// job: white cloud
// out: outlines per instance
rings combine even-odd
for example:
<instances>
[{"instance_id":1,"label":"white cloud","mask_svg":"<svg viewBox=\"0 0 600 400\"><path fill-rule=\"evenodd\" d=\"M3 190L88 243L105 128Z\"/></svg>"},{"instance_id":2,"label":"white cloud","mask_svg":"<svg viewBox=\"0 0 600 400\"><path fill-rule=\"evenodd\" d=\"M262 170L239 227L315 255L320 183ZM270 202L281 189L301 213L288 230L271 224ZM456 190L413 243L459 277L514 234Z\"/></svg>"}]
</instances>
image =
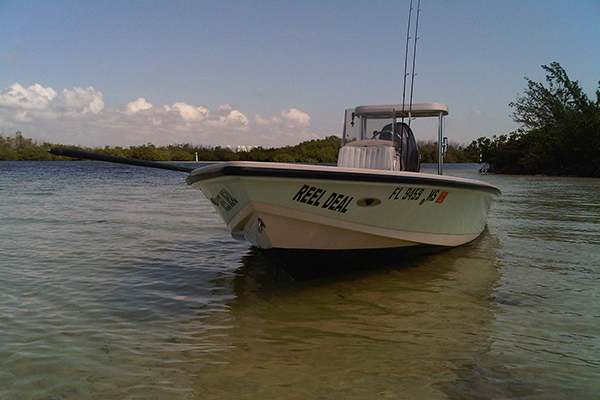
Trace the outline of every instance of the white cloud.
<instances>
[{"instance_id":1,"label":"white cloud","mask_svg":"<svg viewBox=\"0 0 600 400\"><path fill-rule=\"evenodd\" d=\"M259 125L269 125L270 121L262 117L262 116L257 114L254 118L256 124L257 123Z\"/></svg>"},{"instance_id":2,"label":"white cloud","mask_svg":"<svg viewBox=\"0 0 600 400\"><path fill-rule=\"evenodd\" d=\"M204 107L200 106L195 106L180 102L176 102L172 107L165 106L166 111L174 110L178 111L182 119L187 122L193 122L202 121L209 117L210 113L209 110Z\"/></svg>"},{"instance_id":3,"label":"white cloud","mask_svg":"<svg viewBox=\"0 0 600 400\"><path fill-rule=\"evenodd\" d=\"M31 111L30 115L39 117L54 118L56 114L65 113L77 114L78 113L87 113L98 114L103 110L104 106L102 99L102 93L95 91L93 87L84 88L74 88L71 90L65 89L59 94L53 88L45 88L39 84L32 85L26 88L19 84L15 83L4 90L0 92L0 107L18 110L27 110ZM15 117L22 114L17 110Z\"/></svg>"},{"instance_id":4,"label":"white cloud","mask_svg":"<svg viewBox=\"0 0 600 400\"><path fill-rule=\"evenodd\" d=\"M56 143L90 146L130 146L151 142L157 145L169 143L188 143L215 146L237 145L270 147L296 144L303 140L327 136L329 132L317 136L314 130L308 131L302 130L310 125L310 115L295 108L284 110L279 115L265 116L248 114L227 104L221 104L212 109L205 106L176 102L171 105L153 105L141 96L121 107L105 107L102 93L92 87L67 89L59 91L37 84L27 87L16 83L0 91L0 132L7 133L21 131L25 136Z\"/></svg>"},{"instance_id":5,"label":"white cloud","mask_svg":"<svg viewBox=\"0 0 600 400\"><path fill-rule=\"evenodd\" d=\"M284 110L280 113L285 119L294 123L298 125L305 126L310 124L310 115L299 110L295 108L290 108L288 111Z\"/></svg>"},{"instance_id":6,"label":"white cloud","mask_svg":"<svg viewBox=\"0 0 600 400\"><path fill-rule=\"evenodd\" d=\"M94 114L100 113L104 107L104 103L102 99L103 96L101 92L96 92L92 86L85 89L81 88L73 88L73 90L64 89L61 94L57 99L62 104L67 112L80 113L86 113L90 112Z\"/></svg>"},{"instance_id":7,"label":"white cloud","mask_svg":"<svg viewBox=\"0 0 600 400\"><path fill-rule=\"evenodd\" d=\"M291 108L288 110L282 110L280 114L283 119L278 117L274 116L269 119L264 118L260 115L256 115L254 121L259 125L269 126L280 125L285 125L289 127L299 127L306 126L310 125L310 115L295 108Z\"/></svg>"},{"instance_id":8,"label":"white cloud","mask_svg":"<svg viewBox=\"0 0 600 400\"><path fill-rule=\"evenodd\" d=\"M57 97L57 92L51 88L45 88L38 84L33 85L26 88L17 83L15 83L6 89L0 92L0 106L19 109L45 109L51 101Z\"/></svg>"},{"instance_id":9,"label":"white cloud","mask_svg":"<svg viewBox=\"0 0 600 400\"><path fill-rule=\"evenodd\" d=\"M227 116L223 118L222 116L222 121L229 123L248 125L249 121L246 115L241 112L237 110L231 110Z\"/></svg>"},{"instance_id":10,"label":"white cloud","mask_svg":"<svg viewBox=\"0 0 600 400\"><path fill-rule=\"evenodd\" d=\"M131 102L126 105L126 108L125 113L128 114L134 114L140 111L146 110L152 108L153 106L152 104L148 102L143 98L139 97L136 101Z\"/></svg>"}]
</instances>

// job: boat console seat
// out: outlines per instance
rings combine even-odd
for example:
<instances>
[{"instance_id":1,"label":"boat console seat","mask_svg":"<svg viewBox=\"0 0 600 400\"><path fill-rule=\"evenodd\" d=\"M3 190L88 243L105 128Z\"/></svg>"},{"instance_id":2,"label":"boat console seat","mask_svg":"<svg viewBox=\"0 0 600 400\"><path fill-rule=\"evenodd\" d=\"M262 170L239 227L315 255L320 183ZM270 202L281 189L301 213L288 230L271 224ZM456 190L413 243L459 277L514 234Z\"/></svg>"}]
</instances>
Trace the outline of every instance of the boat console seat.
<instances>
[{"instance_id":1,"label":"boat console seat","mask_svg":"<svg viewBox=\"0 0 600 400\"><path fill-rule=\"evenodd\" d=\"M390 170L399 170L399 159L395 148L392 141L373 139L368 140L361 140L348 143L340 149L338 157L338 167L371 169Z\"/></svg>"},{"instance_id":2,"label":"boat console seat","mask_svg":"<svg viewBox=\"0 0 600 400\"><path fill-rule=\"evenodd\" d=\"M372 139L358 140L347 143L339 150L337 167L372 169L398 171L400 170L418 172L420 169L420 158L417 144L411 129L408 125L402 122L397 122L392 131L393 124L385 125L382 130L374 133Z\"/></svg>"}]
</instances>

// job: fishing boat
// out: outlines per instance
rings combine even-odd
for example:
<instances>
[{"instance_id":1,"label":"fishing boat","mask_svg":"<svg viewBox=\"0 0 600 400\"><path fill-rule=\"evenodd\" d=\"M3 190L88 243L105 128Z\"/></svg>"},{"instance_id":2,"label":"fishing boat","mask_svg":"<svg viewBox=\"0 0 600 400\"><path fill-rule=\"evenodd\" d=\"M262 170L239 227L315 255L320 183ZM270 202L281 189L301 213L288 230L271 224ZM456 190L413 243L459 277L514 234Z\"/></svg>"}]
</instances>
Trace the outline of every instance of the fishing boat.
<instances>
[{"instance_id":1,"label":"fishing boat","mask_svg":"<svg viewBox=\"0 0 600 400\"><path fill-rule=\"evenodd\" d=\"M491 203L501 193L497 187L484 182L442 175L444 154L443 119L448 113L447 106L439 103L363 106L346 110L342 144L336 166L258 162L227 162L215 164L193 170L185 181L194 188L201 190L211 202L229 229L234 238L247 241L259 249L271 249L295 277L322 275L362 267L351 262L365 257L372 260L382 255L384 259L396 259L468 244L476 240L484 232ZM403 119L438 118L438 174L421 173L418 150L412 129Z\"/></svg>"},{"instance_id":2,"label":"fishing boat","mask_svg":"<svg viewBox=\"0 0 600 400\"><path fill-rule=\"evenodd\" d=\"M189 172L186 181L190 186L203 192L225 223L234 238L247 241L256 248L274 256L286 272L296 279L306 279L376 266L471 243L478 239L486 227L488 213L493 199L501 195L498 188L486 182L442 175L446 140L443 135L443 119L449 113L446 105L439 103L357 106L345 111L344 127L337 165L232 161L212 164L196 169L181 165L152 162L58 148L50 149L53 154ZM438 138L438 174L420 173L420 157L410 122L420 118L436 118Z\"/></svg>"},{"instance_id":3,"label":"fishing boat","mask_svg":"<svg viewBox=\"0 0 600 400\"><path fill-rule=\"evenodd\" d=\"M442 175L446 140L443 135L443 119L449 113L446 105L439 103L357 106L345 111L344 127L337 165L288 164L282 163L237 161L217 163L194 169L186 166L152 162L58 148L51 149L52 154L189 172L186 183L204 193L225 223L234 238L246 241L276 258L287 273L296 279L305 279L376 266L471 243L478 239L486 227L488 213L493 199L501 195L498 188L486 182ZM438 138L438 174L420 173L420 157L410 121L420 118L436 118Z\"/></svg>"}]
</instances>

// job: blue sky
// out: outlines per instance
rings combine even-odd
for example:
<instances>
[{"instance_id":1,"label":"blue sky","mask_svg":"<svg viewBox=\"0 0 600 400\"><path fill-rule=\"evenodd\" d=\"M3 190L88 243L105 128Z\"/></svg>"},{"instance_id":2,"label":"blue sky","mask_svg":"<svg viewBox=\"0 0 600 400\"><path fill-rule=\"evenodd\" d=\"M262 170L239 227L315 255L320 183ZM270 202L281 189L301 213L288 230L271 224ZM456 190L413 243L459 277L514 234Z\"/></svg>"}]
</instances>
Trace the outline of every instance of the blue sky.
<instances>
[{"instance_id":1,"label":"blue sky","mask_svg":"<svg viewBox=\"0 0 600 400\"><path fill-rule=\"evenodd\" d=\"M329 1L140 1L29 1L1 0L0 5L0 132L8 135L20 130L26 136L45 141L89 146L185 143L208 145L280 146L340 134L344 109L361 105L400 103L409 0ZM592 96L600 79L600 0L478 0L422 0L416 66L414 102L444 102L450 109L445 131L451 141L466 144L479 137L507 133L517 128L508 105L526 88L525 76L540 82L546 77L541 65L556 61ZM416 134L422 141L436 138L434 130Z\"/></svg>"}]
</instances>

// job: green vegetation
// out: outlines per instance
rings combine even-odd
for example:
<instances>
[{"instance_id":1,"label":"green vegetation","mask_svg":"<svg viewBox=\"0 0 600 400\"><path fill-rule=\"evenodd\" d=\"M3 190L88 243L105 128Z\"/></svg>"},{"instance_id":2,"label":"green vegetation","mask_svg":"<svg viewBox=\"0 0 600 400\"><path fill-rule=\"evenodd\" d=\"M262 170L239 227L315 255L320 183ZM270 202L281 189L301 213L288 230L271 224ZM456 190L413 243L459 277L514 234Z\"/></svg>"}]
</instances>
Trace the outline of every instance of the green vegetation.
<instances>
[{"instance_id":1,"label":"green vegetation","mask_svg":"<svg viewBox=\"0 0 600 400\"><path fill-rule=\"evenodd\" d=\"M21 131L11 136L0 135L0 160L28 160L26 161L68 159L52 155L46 151L52 147L62 147L124 157L154 161L194 161L197 152L199 161L262 161L285 162L324 163L336 163L341 141L338 136L331 136L324 139L306 141L294 146L264 149L260 147L254 148L249 151L235 152L229 148L196 146L189 144L174 145L158 147L150 143L143 145L126 148L118 147L91 148L76 146L68 146L44 142L40 144L30 139L23 137ZM479 162L479 149L473 146L464 147L458 144L449 144L445 161L450 163ZM427 141L419 144L423 164L437 162L437 142Z\"/></svg>"},{"instance_id":2,"label":"green vegetation","mask_svg":"<svg viewBox=\"0 0 600 400\"><path fill-rule=\"evenodd\" d=\"M196 146L189 144L173 145L158 147L150 143L144 145L125 148L117 147L92 148L46 143L38 143L31 139L23 137L22 132L18 132L13 135L6 135L0 134L0 160L21 160L26 161L68 159L68 158L51 155L47 150L52 147L62 147L137 159L156 161L194 161L197 153L199 161L230 161L234 160L247 161L300 162L311 163L335 163L342 140L334 135L324 139L307 141L294 146L265 149L260 147L254 148L249 151L235 152L229 148Z\"/></svg>"},{"instance_id":3,"label":"green vegetation","mask_svg":"<svg viewBox=\"0 0 600 400\"><path fill-rule=\"evenodd\" d=\"M24 160L28 161L35 160L51 160L52 156L47 151L49 144L45 144L41 145L35 142L31 139L25 138L22 136L21 132L17 132L14 136L5 136L0 133L0 160Z\"/></svg>"},{"instance_id":4,"label":"green vegetation","mask_svg":"<svg viewBox=\"0 0 600 400\"><path fill-rule=\"evenodd\" d=\"M513 119L523 125L520 129L506 135L494 136L490 139L485 137L479 138L469 146L476 149L480 153L488 171L495 173L518 174L535 174L575 176L600 177L600 90L596 90L596 101L590 100L576 81L571 81L562 67L556 62L542 68L548 72L545 85L526 78L528 86L523 95L509 105L514 108Z\"/></svg>"},{"instance_id":5,"label":"green vegetation","mask_svg":"<svg viewBox=\"0 0 600 400\"><path fill-rule=\"evenodd\" d=\"M445 163L475 163L479 162L479 150L474 146L470 145L466 147L456 143L449 143L444 160ZM419 142L418 145L422 163L437 163L438 155L438 148L437 141L428 141L424 142Z\"/></svg>"}]
</instances>

